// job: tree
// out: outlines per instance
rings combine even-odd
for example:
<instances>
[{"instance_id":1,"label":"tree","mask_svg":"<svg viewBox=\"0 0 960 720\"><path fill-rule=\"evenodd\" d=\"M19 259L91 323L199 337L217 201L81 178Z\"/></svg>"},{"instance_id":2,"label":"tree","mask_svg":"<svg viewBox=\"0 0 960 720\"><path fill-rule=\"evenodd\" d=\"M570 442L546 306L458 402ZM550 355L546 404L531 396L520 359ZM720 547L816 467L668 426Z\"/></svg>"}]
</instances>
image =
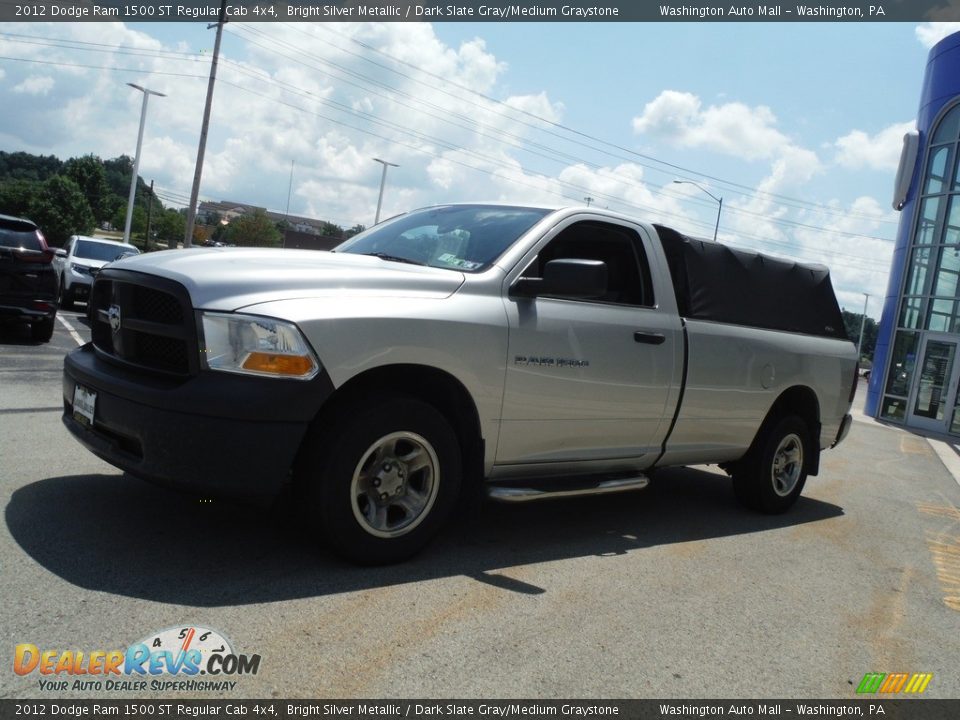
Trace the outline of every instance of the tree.
<instances>
[{"instance_id":1,"label":"tree","mask_svg":"<svg viewBox=\"0 0 960 720\"><path fill-rule=\"evenodd\" d=\"M168 241L170 240L179 241L183 239L185 232L185 219L177 210L170 208L154 215L153 226L152 230L155 237L158 241Z\"/></svg>"},{"instance_id":2,"label":"tree","mask_svg":"<svg viewBox=\"0 0 960 720\"><path fill-rule=\"evenodd\" d=\"M267 216L265 211L260 208L233 220L223 233L222 238L225 242L239 246L260 247L280 247L282 240L281 235L274 224Z\"/></svg>"},{"instance_id":3,"label":"tree","mask_svg":"<svg viewBox=\"0 0 960 720\"><path fill-rule=\"evenodd\" d=\"M145 233L146 227L146 209L135 204L131 221L131 235ZM121 231L125 229L127 205L125 202L122 206L116 208L110 219L112 226L116 229Z\"/></svg>"},{"instance_id":4,"label":"tree","mask_svg":"<svg viewBox=\"0 0 960 720\"><path fill-rule=\"evenodd\" d=\"M87 155L82 157L72 158L65 163L62 174L74 180L84 194L97 222L101 222L108 218L108 197L110 193L106 178L106 174L103 163L99 158L93 155Z\"/></svg>"},{"instance_id":5,"label":"tree","mask_svg":"<svg viewBox=\"0 0 960 720\"><path fill-rule=\"evenodd\" d=\"M94 229L95 221L85 196L74 181L61 175L55 175L36 187L37 192L29 201L27 215L40 227L48 241L54 245L61 246L72 234L89 234Z\"/></svg>"},{"instance_id":6,"label":"tree","mask_svg":"<svg viewBox=\"0 0 960 720\"><path fill-rule=\"evenodd\" d=\"M320 228L320 233L325 236L337 238L341 238L344 236L344 232L343 228L336 224L328 221L322 221Z\"/></svg>"},{"instance_id":7,"label":"tree","mask_svg":"<svg viewBox=\"0 0 960 720\"><path fill-rule=\"evenodd\" d=\"M0 182L0 213L9 215L29 217L31 212L30 202L40 191L41 183L36 181L18 180Z\"/></svg>"},{"instance_id":8,"label":"tree","mask_svg":"<svg viewBox=\"0 0 960 720\"><path fill-rule=\"evenodd\" d=\"M349 238L364 231L367 228L362 224L356 224L344 232L345 237Z\"/></svg>"},{"instance_id":9,"label":"tree","mask_svg":"<svg viewBox=\"0 0 960 720\"><path fill-rule=\"evenodd\" d=\"M0 150L0 180L12 180L43 181L60 172L62 167L62 162L54 156L38 156L23 152L7 153Z\"/></svg>"},{"instance_id":10,"label":"tree","mask_svg":"<svg viewBox=\"0 0 960 720\"><path fill-rule=\"evenodd\" d=\"M861 358L872 360L878 335L878 324L871 317L866 317L865 323L863 329L863 340L861 348ZM852 313L843 309L842 314L848 338L856 344L860 336L861 320L865 315L858 313Z\"/></svg>"}]
</instances>

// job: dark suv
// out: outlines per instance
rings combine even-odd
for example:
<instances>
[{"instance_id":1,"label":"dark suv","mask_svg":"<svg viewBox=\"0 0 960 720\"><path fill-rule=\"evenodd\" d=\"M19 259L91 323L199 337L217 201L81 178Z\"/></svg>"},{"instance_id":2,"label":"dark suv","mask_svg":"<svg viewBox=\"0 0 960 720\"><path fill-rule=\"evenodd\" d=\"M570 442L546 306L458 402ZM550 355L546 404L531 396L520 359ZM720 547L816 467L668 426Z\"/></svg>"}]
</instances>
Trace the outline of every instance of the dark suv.
<instances>
[{"instance_id":1,"label":"dark suv","mask_svg":"<svg viewBox=\"0 0 960 720\"><path fill-rule=\"evenodd\" d=\"M0 322L14 321L30 323L32 339L46 343L52 337L57 307L57 280L53 263L54 251L49 248L43 235L35 223L25 219L0 215Z\"/></svg>"}]
</instances>

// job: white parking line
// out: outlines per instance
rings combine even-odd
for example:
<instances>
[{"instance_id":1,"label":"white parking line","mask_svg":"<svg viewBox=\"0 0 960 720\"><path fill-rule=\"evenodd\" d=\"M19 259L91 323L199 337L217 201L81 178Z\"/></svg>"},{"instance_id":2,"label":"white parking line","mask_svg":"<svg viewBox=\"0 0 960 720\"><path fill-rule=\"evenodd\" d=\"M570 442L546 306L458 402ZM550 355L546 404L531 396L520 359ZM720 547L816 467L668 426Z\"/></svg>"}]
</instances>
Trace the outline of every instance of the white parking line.
<instances>
[{"instance_id":1,"label":"white parking line","mask_svg":"<svg viewBox=\"0 0 960 720\"><path fill-rule=\"evenodd\" d=\"M61 314L57 314L57 319L61 322L78 345L85 345L85 341L80 335L71 323L66 320Z\"/></svg>"},{"instance_id":2,"label":"white parking line","mask_svg":"<svg viewBox=\"0 0 960 720\"><path fill-rule=\"evenodd\" d=\"M956 481L960 484L960 459L954 446L945 442L928 438L927 441Z\"/></svg>"}]
</instances>

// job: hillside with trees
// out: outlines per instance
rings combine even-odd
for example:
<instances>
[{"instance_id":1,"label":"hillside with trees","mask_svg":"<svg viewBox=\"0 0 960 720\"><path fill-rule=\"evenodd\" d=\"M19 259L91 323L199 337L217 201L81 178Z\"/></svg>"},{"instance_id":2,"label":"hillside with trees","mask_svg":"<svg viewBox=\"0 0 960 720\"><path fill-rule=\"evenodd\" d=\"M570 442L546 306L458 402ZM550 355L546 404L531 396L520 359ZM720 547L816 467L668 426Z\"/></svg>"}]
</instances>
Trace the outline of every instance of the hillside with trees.
<instances>
[{"instance_id":1,"label":"hillside with trees","mask_svg":"<svg viewBox=\"0 0 960 720\"><path fill-rule=\"evenodd\" d=\"M71 158L64 162L53 156L40 156L22 152L9 153L0 151L0 213L30 218L39 225L50 243L60 247L71 234L91 234L96 227L123 228L133 164L131 157L123 156L105 161L93 155ZM184 229L183 218L177 210L165 208L139 176L131 234L145 238L148 211L151 215L151 234L157 241L181 240ZM179 222L170 216L170 212L177 216Z\"/></svg>"}]
</instances>

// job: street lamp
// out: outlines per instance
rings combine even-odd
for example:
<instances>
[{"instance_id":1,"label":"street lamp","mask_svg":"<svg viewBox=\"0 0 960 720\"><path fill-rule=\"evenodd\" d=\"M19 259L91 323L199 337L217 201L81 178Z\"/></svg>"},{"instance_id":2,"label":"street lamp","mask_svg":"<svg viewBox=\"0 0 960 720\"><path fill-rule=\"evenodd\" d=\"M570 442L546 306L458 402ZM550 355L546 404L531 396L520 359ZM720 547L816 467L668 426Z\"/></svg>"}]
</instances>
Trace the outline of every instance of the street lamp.
<instances>
[{"instance_id":1,"label":"street lamp","mask_svg":"<svg viewBox=\"0 0 960 720\"><path fill-rule=\"evenodd\" d=\"M870 295L867 293L862 293L865 297L864 309L862 317L858 343L857 345L858 361L859 362L861 355L861 350L866 318L867 308Z\"/></svg>"},{"instance_id":2,"label":"street lamp","mask_svg":"<svg viewBox=\"0 0 960 720\"><path fill-rule=\"evenodd\" d=\"M373 158L374 161L383 164L383 169L380 187L377 207L375 219L375 225L379 223L379 219L381 210L386 178L388 167L399 167L399 165L377 158Z\"/></svg>"},{"instance_id":3,"label":"street lamp","mask_svg":"<svg viewBox=\"0 0 960 720\"><path fill-rule=\"evenodd\" d=\"M673 183L678 184L689 184L693 185L709 196L713 199L718 202L718 209L714 235L714 242L716 242L722 208L723 198L715 196L698 183L691 181L673 180Z\"/></svg>"},{"instance_id":4,"label":"street lamp","mask_svg":"<svg viewBox=\"0 0 960 720\"><path fill-rule=\"evenodd\" d=\"M129 244L137 181L141 149L144 130L148 99L151 94L161 97L165 97L165 94L150 90L133 83L126 83L131 87L135 88L143 93L143 98L137 143L128 202L124 232L123 241Z\"/></svg>"}]
</instances>

